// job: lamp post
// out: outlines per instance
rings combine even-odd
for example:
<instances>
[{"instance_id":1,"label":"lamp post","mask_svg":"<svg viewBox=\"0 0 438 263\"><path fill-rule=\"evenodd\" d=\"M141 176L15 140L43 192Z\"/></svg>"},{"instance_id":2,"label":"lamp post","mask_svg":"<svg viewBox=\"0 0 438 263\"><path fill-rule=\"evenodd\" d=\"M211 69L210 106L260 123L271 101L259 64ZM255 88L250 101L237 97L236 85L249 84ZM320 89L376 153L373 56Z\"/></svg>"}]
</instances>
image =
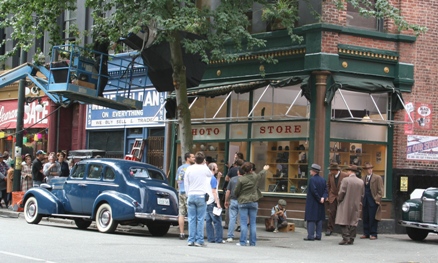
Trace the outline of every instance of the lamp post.
<instances>
[{"instance_id":1,"label":"lamp post","mask_svg":"<svg viewBox=\"0 0 438 263\"><path fill-rule=\"evenodd\" d=\"M15 161L13 183L13 191L21 191L21 171L22 157L23 137L24 115L25 93L25 86L26 82L25 77L19 81L18 96L17 116L16 127L16 133L15 156ZM20 56L20 65L24 64L26 61L27 53L21 47Z\"/></svg>"}]
</instances>

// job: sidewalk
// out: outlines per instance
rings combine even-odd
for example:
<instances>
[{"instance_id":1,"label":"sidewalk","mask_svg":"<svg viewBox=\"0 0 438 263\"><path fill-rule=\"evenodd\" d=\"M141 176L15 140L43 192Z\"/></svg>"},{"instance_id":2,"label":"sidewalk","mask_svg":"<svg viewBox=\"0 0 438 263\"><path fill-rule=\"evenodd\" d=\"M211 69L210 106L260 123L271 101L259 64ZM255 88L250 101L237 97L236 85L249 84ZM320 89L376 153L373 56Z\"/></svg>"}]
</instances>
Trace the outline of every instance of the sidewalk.
<instances>
[{"instance_id":1,"label":"sidewalk","mask_svg":"<svg viewBox=\"0 0 438 263\"><path fill-rule=\"evenodd\" d=\"M306 236L306 231L299 222L295 224L295 232L281 232L277 233L269 232L265 231L265 227L264 223L258 222L264 220L264 218L258 218L257 227L257 241L267 241L278 238L282 239L287 238L296 238L300 240ZM118 225L117 231L132 233L143 233L147 231L147 227L137 226L124 226ZM24 212L17 212L4 208L0 208L0 217L19 218L24 220ZM66 219L55 218L51 218L43 217L41 223L47 222L51 222L61 224L75 225L74 220ZM165 236L179 238L179 226L171 226L167 235ZM234 231L234 242L237 242L240 236L240 232ZM227 237L228 229L224 229L224 233L223 235L225 241ZM92 228L96 228L94 221L90 227ZM187 221L185 227L185 231L187 236Z\"/></svg>"}]
</instances>

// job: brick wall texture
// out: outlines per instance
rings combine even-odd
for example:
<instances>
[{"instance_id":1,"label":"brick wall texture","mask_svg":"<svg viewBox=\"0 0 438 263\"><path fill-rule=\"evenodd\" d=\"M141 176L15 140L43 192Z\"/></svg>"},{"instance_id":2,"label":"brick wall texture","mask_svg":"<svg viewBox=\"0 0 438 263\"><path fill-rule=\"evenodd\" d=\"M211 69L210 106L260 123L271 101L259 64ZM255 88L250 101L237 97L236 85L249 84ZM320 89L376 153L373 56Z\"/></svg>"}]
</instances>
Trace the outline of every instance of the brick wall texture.
<instances>
[{"instance_id":1,"label":"brick wall texture","mask_svg":"<svg viewBox=\"0 0 438 263\"><path fill-rule=\"evenodd\" d=\"M431 129L419 128L414 128L414 135L433 136L438 136L438 89L434 87L438 84L437 76L438 64L438 0L389 0L393 5L401 10L402 15L408 22L428 27L428 31L424 34L418 36L415 43L406 43L372 39L361 37L345 35L334 32L324 32L322 42L322 52L331 53L338 53L337 44L345 44L399 52L399 62L405 63L414 64L414 76L415 82L411 93L403 93L404 102L421 103L426 103L432 106L432 121ZM395 124L394 132L393 168L436 169L438 166L438 161L411 161L406 158L407 135L405 133L403 124ZM346 26L346 11L338 12L332 0L323 1L323 6L322 21L326 23L341 25ZM391 20L385 19L383 25L385 32L394 33L398 33L397 28ZM398 111L395 116L396 120L403 121L405 116L405 111ZM414 35L413 31L403 31L402 34L410 35Z\"/></svg>"}]
</instances>

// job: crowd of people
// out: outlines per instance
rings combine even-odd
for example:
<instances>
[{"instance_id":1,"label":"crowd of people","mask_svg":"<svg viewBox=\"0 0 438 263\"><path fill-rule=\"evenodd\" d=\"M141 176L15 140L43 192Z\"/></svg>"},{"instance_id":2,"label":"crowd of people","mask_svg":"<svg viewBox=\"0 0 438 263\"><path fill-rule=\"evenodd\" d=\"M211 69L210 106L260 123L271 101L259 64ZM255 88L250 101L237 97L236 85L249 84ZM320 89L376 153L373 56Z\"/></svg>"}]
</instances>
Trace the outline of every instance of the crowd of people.
<instances>
[{"instance_id":1,"label":"crowd of people","mask_svg":"<svg viewBox=\"0 0 438 263\"><path fill-rule=\"evenodd\" d=\"M71 165L66 161L66 153L62 151L57 153L53 152L48 154L42 150L38 150L35 155L35 159L32 160L32 156L28 153L23 156L23 161L21 164L20 187L19 191L25 192L33 187L38 187L43 183L50 183L51 180L58 177L68 177L70 172ZM7 209L12 203L13 181L14 180L15 162L10 156L8 151L4 151L4 153L0 155L0 208L6 207Z\"/></svg>"},{"instance_id":2,"label":"crowd of people","mask_svg":"<svg viewBox=\"0 0 438 263\"><path fill-rule=\"evenodd\" d=\"M222 175L214 161L206 157L202 151L195 154L189 153L184 154L185 162L177 169L177 181L179 196L179 221L180 239L187 240L189 246L204 246L204 223L208 242L221 244L234 241L235 232L240 232L240 237L236 245L241 246L255 246L257 241L256 232L256 221L258 209L258 202L263 196L258 186L261 178L270 167L266 164L261 172L257 174L253 163L244 161L242 153L236 153L233 165L229 169L224 181L224 198L222 207L218 191ZM323 222L326 218L326 207L328 212L328 221L325 235L330 237L336 224L341 227L342 235L341 245L353 245L360 216L362 209L363 234L360 239L376 240L378 223L381 219L381 209L380 204L383 193L383 181L381 176L373 174L373 166L369 163L364 164L365 175L362 179L357 175L359 168L355 165L348 166L343 172L337 163L332 163L328 168L329 172L327 182L321 174L321 167L317 164L311 164L309 173L311 177L308 182L304 219L307 223L307 235L305 241L321 240ZM66 162L66 152L53 153L48 154L41 150L37 150L34 161L30 154L25 154L21 165L20 190L24 192L33 187L39 187L43 183L49 183L56 177L69 177L71 166ZM11 206L15 163L6 150L0 157L0 208ZM281 198L271 211L270 225L266 224L266 230L276 232L280 229L287 227L286 201ZM188 221L188 239L184 232L184 224L186 216ZM225 208L225 223L222 227L222 212ZM223 227L228 229L226 238L223 237Z\"/></svg>"},{"instance_id":3,"label":"crowd of people","mask_svg":"<svg viewBox=\"0 0 438 263\"><path fill-rule=\"evenodd\" d=\"M188 218L188 236L187 241L189 246L204 246L204 223L207 234L207 241L211 243L220 243L233 242L235 238L235 232L240 232L240 237L236 245L241 246L255 246L257 241L256 232L256 220L258 209L258 201L262 196L258 184L261 177L270 168L266 164L260 173L256 175L254 164L243 160L243 154L236 153L234 163L229 169L224 182L224 200L223 205L226 210L224 227L222 225L222 208L218 193L218 188L222 175L218 170L217 164L205 157L202 151L195 154L185 153L185 163L180 166L177 171L179 194L179 219L180 239L187 240L184 231L184 219ZM365 164L364 169L368 174L362 179L356 175L360 168L354 165L349 166L343 171L337 163L332 163L328 168L329 172L327 181L321 174L321 166L313 163L309 168L310 177L307 192L304 218L307 224L307 235L303 240L308 241L322 240L323 223L326 218L326 209L328 213L328 221L325 235L330 237L336 224L340 226L342 234L340 245L352 245L354 241L362 207L363 217L363 235L359 238L373 240L377 239L377 225L380 218L380 203L383 193L383 182L381 177L373 174L373 166L369 163ZM288 226L285 200L281 198L271 211L271 217L266 220L266 230L277 233L281 229ZM223 227L228 229L226 238L223 237Z\"/></svg>"},{"instance_id":4,"label":"crowd of people","mask_svg":"<svg viewBox=\"0 0 438 263\"><path fill-rule=\"evenodd\" d=\"M222 215L222 207L219 198L218 190L222 174L218 169L217 164L207 158L202 151L195 154L189 153L184 154L185 159L185 163L180 166L177 171L177 178L179 194L179 215L180 239L185 240L184 227L184 219L187 215L188 225L188 236L187 241L189 246L196 246L200 247L205 246L204 239L204 222L206 225L207 241L211 243L217 243L221 244L234 241L234 232L237 221L240 214L240 222L244 222L239 227L241 233L239 241L235 245L242 246L256 246L256 219L258 208L258 201L262 196L258 183L262 175L268 170L269 166L265 166L262 172L255 174L255 168L253 163L243 161L243 155L240 153L236 155L233 167L230 167L229 171L225 178L225 183L226 191L224 203L225 209L229 210L229 218L225 224L228 229L228 234L225 241L223 236Z\"/></svg>"}]
</instances>

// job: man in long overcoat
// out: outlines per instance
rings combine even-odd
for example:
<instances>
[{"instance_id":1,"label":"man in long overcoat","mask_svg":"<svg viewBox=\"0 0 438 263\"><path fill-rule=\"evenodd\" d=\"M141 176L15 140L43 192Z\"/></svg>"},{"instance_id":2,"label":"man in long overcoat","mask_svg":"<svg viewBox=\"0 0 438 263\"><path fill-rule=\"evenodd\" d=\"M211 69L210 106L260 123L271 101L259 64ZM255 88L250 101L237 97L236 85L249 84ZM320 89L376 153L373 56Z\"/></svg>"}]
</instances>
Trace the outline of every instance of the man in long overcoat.
<instances>
[{"instance_id":1,"label":"man in long overcoat","mask_svg":"<svg viewBox=\"0 0 438 263\"><path fill-rule=\"evenodd\" d=\"M381 219L381 201L383 194L383 181L381 176L373 173L373 165L369 163L366 163L363 169L367 171L367 175L363 178L365 186L365 192L363 202L362 201L363 206L362 210L363 214L363 236L361 236L361 239L369 238L371 240L377 239L377 235L378 223Z\"/></svg>"},{"instance_id":2,"label":"man in long overcoat","mask_svg":"<svg viewBox=\"0 0 438 263\"><path fill-rule=\"evenodd\" d=\"M360 206L362 199L364 195L364 188L362 179L357 178L356 173L358 169L356 165L351 165L346 169L349 175L349 176L343 179L339 190L338 197L338 205L335 223L341 226L343 240L338 244L340 245L353 244L356 236L356 230L358 222L360 215Z\"/></svg>"},{"instance_id":3,"label":"man in long overcoat","mask_svg":"<svg viewBox=\"0 0 438 263\"><path fill-rule=\"evenodd\" d=\"M327 198L328 194L327 193L326 180L318 175L321 169L320 165L316 164L312 164L310 172L311 176L309 181L308 190L306 198L305 215L305 219L307 222L307 228L308 236L303 240L308 241L321 240L322 230L322 222L325 218L325 208L324 203Z\"/></svg>"},{"instance_id":4,"label":"man in long overcoat","mask_svg":"<svg viewBox=\"0 0 438 263\"><path fill-rule=\"evenodd\" d=\"M346 177L348 177L347 173L343 172L336 162L330 164L328 168L329 172L327 183L328 195L328 201L327 199L328 207L328 218L326 236L330 236L332 233L334 228L337 209L338 203L338 194L342 180Z\"/></svg>"}]
</instances>

